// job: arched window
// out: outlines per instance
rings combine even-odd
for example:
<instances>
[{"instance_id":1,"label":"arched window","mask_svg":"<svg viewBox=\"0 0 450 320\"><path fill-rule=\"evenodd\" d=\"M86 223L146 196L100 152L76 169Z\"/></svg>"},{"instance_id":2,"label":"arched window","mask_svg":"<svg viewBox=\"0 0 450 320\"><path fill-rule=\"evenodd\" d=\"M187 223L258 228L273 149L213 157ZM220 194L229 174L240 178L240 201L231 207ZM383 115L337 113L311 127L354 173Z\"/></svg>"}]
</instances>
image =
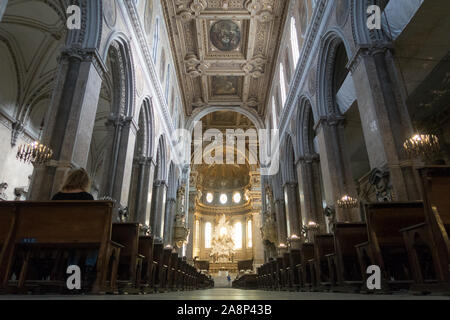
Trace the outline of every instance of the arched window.
<instances>
[{"instance_id":1,"label":"arched window","mask_svg":"<svg viewBox=\"0 0 450 320\"><path fill-rule=\"evenodd\" d=\"M154 34L153 37L153 46L152 57L155 64L156 62L157 54L159 42L159 17L156 17Z\"/></svg>"},{"instance_id":2,"label":"arched window","mask_svg":"<svg viewBox=\"0 0 450 320\"><path fill-rule=\"evenodd\" d=\"M280 83L281 95L282 103L282 107L283 109L286 101L286 99L287 91L284 68L283 63L280 63Z\"/></svg>"},{"instance_id":3,"label":"arched window","mask_svg":"<svg viewBox=\"0 0 450 320\"><path fill-rule=\"evenodd\" d=\"M242 249L242 223L240 222L236 222L234 226L233 239L234 244L234 248L235 250L240 249Z\"/></svg>"},{"instance_id":4,"label":"arched window","mask_svg":"<svg viewBox=\"0 0 450 320\"><path fill-rule=\"evenodd\" d=\"M272 100L272 115L273 129L277 129L277 120L276 107L275 98L273 95Z\"/></svg>"},{"instance_id":5,"label":"arched window","mask_svg":"<svg viewBox=\"0 0 450 320\"><path fill-rule=\"evenodd\" d=\"M171 72L170 74L171 68L170 64L168 64L167 69L166 79L165 90L165 97L167 104L168 102L169 90L170 80Z\"/></svg>"},{"instance_id":6,"label":"arched window","mask_svg":"<svg viewBox=\"0 0 450 320\"><path fill-rule=\"evenodd\" d=\"M291 30L290 34L291 38L291 45L292 53L294 64L294 70L296 67L300 56L299 47L298 38L296 26L296 22L294 17L292 17L291 20Z\"/></svg>"},{"instance_id":7,"label":"arched window","mask_svg":"<svg viewBox=\"0 0 450 320\"><path fill-rule=\"evenodd\" d=\"M210 222L207 222L205 225L205 248L207 249L211 248L212 234L212 226Z\"/></svg>"},{"instance_id":8,"label":"arched window","mask_svg":"<svg viewBox=\"0 0 450 320\"><path fill-rule=\"evenodd\" d=\"M247 246L248 248L252 248L252 221L250 220L248 220L247 225Z\"/></svg>"}]
</instances>

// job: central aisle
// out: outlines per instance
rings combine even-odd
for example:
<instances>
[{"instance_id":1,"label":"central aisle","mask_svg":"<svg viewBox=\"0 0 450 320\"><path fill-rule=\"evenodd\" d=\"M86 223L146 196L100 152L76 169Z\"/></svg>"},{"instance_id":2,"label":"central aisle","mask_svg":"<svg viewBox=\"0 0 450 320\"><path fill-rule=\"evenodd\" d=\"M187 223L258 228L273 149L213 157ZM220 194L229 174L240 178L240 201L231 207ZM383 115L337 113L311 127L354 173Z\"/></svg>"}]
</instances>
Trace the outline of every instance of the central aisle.
<instances>
[{"instance_id":1,"label":"central aisle","mask_svg":"<svg viewBox=\"0 0 450 320\"><path fill-rule=\"evenodd\" d=\"M323 293L319 292L297 292L250 290L219 288L213 289L182 292L173 292L156 294L140 295L105 295L91 296L87 295L61 296L16 296L0 296L0 300L13 300L17 299L34 300L49 300L53 299L64 300L437 300L450 300L450 297L436 296L417 296L405 294L382 295L366 294Z\"/></svg>"}]
</instances>

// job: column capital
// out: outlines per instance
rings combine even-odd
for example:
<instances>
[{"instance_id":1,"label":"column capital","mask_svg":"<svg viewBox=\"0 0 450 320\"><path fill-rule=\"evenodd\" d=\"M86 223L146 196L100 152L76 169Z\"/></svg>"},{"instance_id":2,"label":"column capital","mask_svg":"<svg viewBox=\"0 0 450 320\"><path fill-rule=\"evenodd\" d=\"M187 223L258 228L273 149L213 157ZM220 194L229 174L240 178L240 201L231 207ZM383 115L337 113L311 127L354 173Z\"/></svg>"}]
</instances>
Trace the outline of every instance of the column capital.
<instances>
[{"instance_id":1,"label":"column capital","mask_svg":"<svg viewBox=\"0 0 450 320\"><path fill-rule=\"evenodd\" d=\"M369 44L363 44L359 45L356 51L347 64L346 68L353 74L361 61L362 61L362 58L367 57L373 56L381 53L383 54L394 49L392 42L378 42L378 43L367 45Z\"/></svg>"},{"instance_id":2,"label":"column capital","mask_svg":"<svg viewBox=\"0 0 450 320\"><path fill-rule=\"evenodd\" d=\"M345 117L336 115L337 114L328 114L330 115L320 117L320 119L319 120L315 126L314 130L316 130L320 127L324 125L331 127L343 126L345 122Z\"/></svg>"},{"instance_id":3,"label":"column capital","mask_svg":"<svg viewBox=\"0 0 450 320\"><path fill-rule=\"evenodd\" d=\"M159 187L163 186L167 187L167 182L164 180L156 180L154 181L154 185L155 187Z\"/></svg>"},{"instance_id":4,"label":"column capital","mask_svg":"<svg viewBox=\"0 0 450 320\"><path fill-rule=\"evenodd\" d=\"M300 164L308 164L316 162L320 162L320 155L316 153L312 154L308 154L301 156L299 156L296 162L297 167Z\"/></svg>"},{"instance_id":5,"label":"column capital","mask_svg":"<svg viewBox=\"0 0 450 320\"><path fill-rule=\"evenodd\" d=\"M100 55L96 48L84 48L78 44L72 44L71 46L67 46L62 49L60 57L57 59L62 60L78 59L81 62L91 62L95 67L99 75L103 78L103 74L107 72L107 68Z\"/></svg>"},{"instance_id":6,"label":"column capital","mask_svg":"<svg viewBox=\"0 0 450 320\"><path fill-rule=\"evenodd\" d=\"M276 204L283 205L285 204L285 200L283 199L277 199L273 202Z\"/></svg>"}]
</instances>

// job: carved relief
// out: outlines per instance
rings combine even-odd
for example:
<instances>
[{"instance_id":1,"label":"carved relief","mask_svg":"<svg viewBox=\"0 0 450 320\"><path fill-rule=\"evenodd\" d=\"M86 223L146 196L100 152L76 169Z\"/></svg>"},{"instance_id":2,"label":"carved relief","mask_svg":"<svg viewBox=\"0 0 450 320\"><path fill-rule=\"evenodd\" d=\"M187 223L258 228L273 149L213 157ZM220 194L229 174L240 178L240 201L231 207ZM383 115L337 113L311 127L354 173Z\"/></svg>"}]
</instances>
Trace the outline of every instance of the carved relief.
<instances>
[{"instance_id":1,"label":"carved relief","mask_svg":"<svg viewBox=\"0 0 450 320\"><path fill-rule=\"evenodd\" d=\"M267 62L267 58L266 60L262 55L257 55L250 60L244 64L242 65L242 69L246 74L251 76L254 78L258 78L262 76L264 72L265 63Z\"/></svg>"}]
</instances>

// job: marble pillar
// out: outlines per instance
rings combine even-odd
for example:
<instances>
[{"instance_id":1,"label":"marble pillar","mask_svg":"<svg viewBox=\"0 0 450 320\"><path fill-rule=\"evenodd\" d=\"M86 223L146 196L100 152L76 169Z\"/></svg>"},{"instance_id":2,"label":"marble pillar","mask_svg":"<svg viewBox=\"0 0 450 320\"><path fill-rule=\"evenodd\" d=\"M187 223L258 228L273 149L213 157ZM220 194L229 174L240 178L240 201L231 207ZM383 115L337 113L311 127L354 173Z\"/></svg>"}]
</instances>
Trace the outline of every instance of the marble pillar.
<instances>
[{"instance_id":1,"label":"marble pillar","mask_svg":"<svg viewBox=\"0 0 450 320\"><path fill-rule=\"evenodd\" d=\"M306 155L299 158L296 165L297 167L297 175L299 178L299 190L300 208L302 215L302 225L307 225L311 222L314 222L320 225L321 229L325 232L326 228L323 210L320 182L320 168L319 155L315 154L313 155Z\"/></svg>"},{"instance_id":2,"label":"marble pillar","mask_svg":"<svg viewBox=\"0 0 450 320\"><path fill-rule=\"evenodd\" d=\"M262 224L262 214L259 212L254 212L252 216L252 240L253 254L254 264L255 268L263 264L264 262L264 250L263 241L260 230L261 230Z\"/></svg>"},{"instance_id":3,"label":"marble pillar","mask_svg":"<svg viewBox=\"0 0 450 320\"><path fill-rule=\"evenodd\" d=\"M278 244L275 245L277 245L286 243L287 235L286 215L285 210L285 204L283 199L278 199L276 200L275 201L275 212L277 223Z\"/></svg>"},{"instance_id":4,"label":"marble pillar","mask_svg":"<svg viewBox=\"0 0 450 320\"><path fill-rule=\"evenodd\" d=\"M287 218L288 216L287 234L289 238L292 235L300 236L301 232L301 215L298 204L298 200L297 195L298 195L297 188L297 182L287 182L284 186L285 201L286 213Z\"/></svg>"},{"instance_id":5,"label":"marble pillar","mask_svg":"<svg viewBox=\"0 0 450 320\"><path fill-rule=\"evenodd\" d=\"M45 123L45 128L43 133L42 142L51 147L54 153L53 159L45 165L36 166L33 175L29 196L29 200L49 200L54 193L58 192L69 169L76 167L86 167L90 148L92 134L94 126L104 67L96 50L84 49L77 47L72 47L63 51L60 58L59 69L51 105Z\"/></svg>"},{"instance_id":6,"label":"marble pillar","mask_svg":"<svg viewBox=\"0 0 450 320\"><path fill-rule=\"evenodd\" d=\"M344 209L337 207L337 200L341 199L344 195L348 195L357 198L357 190L352 175L348 154L345 150L344 127L344 118L331 115L327 117L322 117L317 125L317 135L319 140L319 144L321 159L320 160L326 202L329 206L331 205L336 207L336 214L337 220L342 222L347 221L352 222L362 220L358 209Z\"/></svg>"},{"instance_id":7,"label":"marble pillar","mask_svg":"<svg viewBox=\"0 0 450 320\"><path fill-rule=\"evenodd\" d=\"M165 222L164 225L164 243L165 245L169 245L176 246L173 242L173 235L174 221L176 213L176 208L177 200L173 198L169 198L171 199L167 199L166 204Z\"/></svg>"},{"instance_id":8,"label":"marble pillar","mask_svg":"<svg viewBox=\"0 0 450 320\"><path fill-rule=\"evenodd\" d=\"M135 142L136 142L137 124L131 117L126 117L122 115L115 115L109 118L108 124L113 138L111 145L111 156L109 159L109 164L107 174L108 179L106 179L103 192L106 195L118 200L122 205L126 205L128 201L131 179Z\"/></svg>"},{"instance_id":9,"label":"marble pillar","mask_svg":"<svg viewBox=\"0 0 450 320\"><path fill-rule=\"evenodd\" d=\"M151 188L150 187L153 183L154 164L152 158L142 156L135 159L132 181L132 186L130 190L129 210L134 213L135 220L140 223L145 225L149 225L151 201Z\"/></svg>"},{"instance_id":10,"label":"marble pillar","mask_svg":"<svg viewBox=\"0 0 450 320\"><path fill-rule=\"evenodd\" d=\"M403 150L403 142L412 136L413 132L408 110L401 93L403 88L396 70L397 70L390 48L377 47L360 48L348 65L352 75L358 101L364 137L367 146L371 146L367 150L371 168L389 169L391 183L396 201L407 201L420 199L420 194L414 177L415 173Z\"/></svg>"},{"instance_id":11,"label":"marble pillar","mask_svg":"<svg viewBox=\"0 0 450 320\"><path fill-rule=\"evenodd\" d=\"M166 182L161 180L156 180L153 185L152 204L152 210L150 219L150 223L153 235L157 238L163 239L164 233L163 235L164 229L166 200L167 186Z\"/></svg>"},{"instance_id":12,"label":"marble pillar","mask_svg":"<svg viewBox=\"0 0 450 320\"><path fill-rule=\"evenodd\" d=\"M194 240L194 233L195 211L195 205L197 194L197 190L193 189L189 190L188 213L188 228L190 231L186 251L186 257L188 262L193 262ZM200 225L199 248L202 248L204 243L202 233L204 226L202 222Z\"/></svg>"}]
</instances>

